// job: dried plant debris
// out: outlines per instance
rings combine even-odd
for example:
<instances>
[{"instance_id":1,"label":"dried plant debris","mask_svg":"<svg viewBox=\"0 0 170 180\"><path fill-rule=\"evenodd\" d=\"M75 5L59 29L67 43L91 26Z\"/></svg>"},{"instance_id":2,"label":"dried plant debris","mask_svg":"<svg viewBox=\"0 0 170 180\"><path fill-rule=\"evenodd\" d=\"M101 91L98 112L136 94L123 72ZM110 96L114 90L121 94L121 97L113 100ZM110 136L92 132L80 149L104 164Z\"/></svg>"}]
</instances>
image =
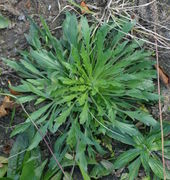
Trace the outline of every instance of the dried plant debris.
<instances>
[{"instance_id":1,"label":"dried plant debris","mask_svg":"<svg viewBox=\"0 0 170 180\"><path fill-rule=\"evenodd\" d=\"M0 107L0 117L2 117L8 115L9 110L12 110L14 107L15 103L12 101L11 100L9 96L5 96L2 103Z\"/></svg>"}]
</instances>

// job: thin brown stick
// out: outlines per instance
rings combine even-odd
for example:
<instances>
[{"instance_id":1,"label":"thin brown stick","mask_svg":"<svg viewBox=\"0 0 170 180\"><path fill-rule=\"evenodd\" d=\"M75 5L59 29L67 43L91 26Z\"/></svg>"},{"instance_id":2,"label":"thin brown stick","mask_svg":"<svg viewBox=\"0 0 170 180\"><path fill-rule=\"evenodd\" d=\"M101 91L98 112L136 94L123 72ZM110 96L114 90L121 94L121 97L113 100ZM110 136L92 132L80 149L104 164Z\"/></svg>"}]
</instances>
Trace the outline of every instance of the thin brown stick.
<instances>
[{"instance_id":1,"label":"thin brown stick","mask_svg":"<svg viewBox=\"0 0 170 180\"><path fill-rule=\"evenodd\" d=\"M154 25L155 37L155 44L156 56L157 66L156 64L157 70L157 81L158 87L159 103L159 114L160 120L161 134L162 150L162 156L163 170L164 180L166 180L166 174L165 165L164 150L164 139L163 124L162 114L161 101L160 94L161 96L160 89L160 74L159 70L160 72L159 65L159 60L158 47L158 43L156 33L157 32L156 25ZM157 5L155 0L155 3L153 5L153 10L154 14L152 14L156 17L155 18L156 23L158 19L157 14Z\"/></svg>"},{"instance_id":2,"label":"thin brown stick","mask_svg":"<svg viewBox=\"0 0 170 180\"><path fill-rule=\"evenodd\" d=\"M158 87L159 103L159 114L160 120L161 132L162 148L162 160L163 166L164 180L166 180L166 176L165 165L164 150L164 140L163 125L162 112L160 94L160 81L159 77L160 79L159 73L160 69L159 71L159 57L158 52L157 41L155 37L155 45L156 53L157 69L157 81Z\"/></svg>"},{"instance_id":3,"label":"thin brown stick","mask_svg":"<svg viewBox=\"0 0 170 180\"><path fill-rule=\"evenodd\" d=\"M20 103L21 106L23 110L29 118L30 120L37 130L45 143L47 147L54 159L57 164L58 165L62 172L65 176L66 177L67 177L64 171L64 170L59 162L53 152L48 143L43 134L36 124L31 118L30 116L25 109L22 103Z\"/></svg>"}]
</instances>

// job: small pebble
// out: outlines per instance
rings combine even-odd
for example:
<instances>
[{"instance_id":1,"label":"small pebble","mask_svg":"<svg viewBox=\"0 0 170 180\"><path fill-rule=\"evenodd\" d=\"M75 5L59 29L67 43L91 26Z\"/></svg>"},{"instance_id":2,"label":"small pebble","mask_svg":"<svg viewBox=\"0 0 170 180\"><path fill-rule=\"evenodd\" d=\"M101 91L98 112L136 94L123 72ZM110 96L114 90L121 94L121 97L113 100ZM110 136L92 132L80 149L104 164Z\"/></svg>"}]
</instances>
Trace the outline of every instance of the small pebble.
<instances>
[{"instance_id":1,"label":"small pebble","mask_svg":"<svg viewBox=\"0 0 170 180\"><path fill-rule=\"evenodd\" d=\"M51 5L48 6L48 11L52 10L51 9Z\"/></svg>"},{"instance_id":2,"label":"small pebble","mask_svg":"<svg viewBox=\"0 0 170 180\"><path fill-rule=\"evenodd\" d=\"M25 21L25 15L21 14L18 18L19 21Z\"/></svg>"}]
</instances>

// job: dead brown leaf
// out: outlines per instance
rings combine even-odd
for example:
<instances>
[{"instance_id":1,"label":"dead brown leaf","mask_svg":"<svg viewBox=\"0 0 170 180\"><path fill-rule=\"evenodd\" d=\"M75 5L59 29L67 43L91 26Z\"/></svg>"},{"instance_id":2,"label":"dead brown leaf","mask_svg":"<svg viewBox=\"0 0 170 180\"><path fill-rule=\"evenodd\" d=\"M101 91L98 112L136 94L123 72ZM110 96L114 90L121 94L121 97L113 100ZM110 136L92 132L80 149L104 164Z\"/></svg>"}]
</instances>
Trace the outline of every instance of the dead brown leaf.
<instances>
[{"instance_id":1,"label":"dead brown leaf","mask_svg":"<svg viewBox=\"0 0 170 180\"><path fill-rule=\"evenodd\" d=\"M80 5L83 9L81 12L82 12L82 14L86 13L90 10L89 9L86 4L85 1L82 1Z\"/></svg>"},{"instance_id":2,"label":"dead brown leaf","mask_svg":"<svg viewBox=\"0 0 170 180\"><path fill-rule=\"evenodd\" d=\"M166 86L169 84L169 80L168 76L164 73L162 69L159 67L159 75L163 82ZM157 65L155 65L155 68L157 68Z\"/></svg>"},{"instance_id":3,"label":"dead brown leaf","mask_svg":"<svg viewBox=\"0 0 170 180\"><path fill-rule=\"evenodd\" d=\"M4 107L3 106L2 104L0 107L0 117L6 116L8 114Z\"/></svg>"},{"instance_id":4,"label":"dead brown leaf","mask_svg":"<svg viewBox=\"0 0 170 180\"><path fill-rule=\"evenodd\" d=\"M27 0L25 6L28 10L29 8L30 10L31 4L30 0Z\"/></svg>"},{"instance_id":5,"label":"dead brown leaf","mask_svg":"<svg viewBox=\"0 0 170 180\"><path fill-rule=\"evenodd\" d=\"M0 107L0 117L6 116L8 114L8 110L12 109L14 106L14 102L10 100L10 97L9 96L5 96L2 103Z\"/></svg>"},{"instance_id":6,"label":"dead brown leaf","mask_svg":"<svg viewBox=\"0 0 170 180\"><path fill-rule=\"evenodd\" d=\"M13 90L10 88L9 89L9 90L12 95L21 95L21 93ZM11 83L9 79L8 82L9 86L11 86Z\"/></svg>"}]
</instances>

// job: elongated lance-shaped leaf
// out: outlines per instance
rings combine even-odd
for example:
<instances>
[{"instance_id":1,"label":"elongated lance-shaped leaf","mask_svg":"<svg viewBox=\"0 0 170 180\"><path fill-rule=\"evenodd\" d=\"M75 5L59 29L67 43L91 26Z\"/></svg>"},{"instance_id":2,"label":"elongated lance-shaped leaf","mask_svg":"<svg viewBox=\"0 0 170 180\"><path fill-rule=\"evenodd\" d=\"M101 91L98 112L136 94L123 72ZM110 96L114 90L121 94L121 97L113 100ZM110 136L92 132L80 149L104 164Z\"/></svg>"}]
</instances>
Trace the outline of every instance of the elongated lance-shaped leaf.
<instances>
[{"instance_id":1,"label":"elongated lance-shaped leaf","mask_svg":"<svg viewBox=\"0 0 170 180\"><path fill-rule=\"evenodd\" d=\"M129 163L139 155L141 150L137 149L131 149L127 151L120 155L117 159L114 164L114 167L117 169L121 168L125 166Z\"/></svg>"},{"instance_id":2,"label":"elongated lance-shaped leaf","mask_svg":"<svg viewBox=\"0 0 170 180\"><path fill-rule=\"evenodd\" d=\"M71 46L72 45L74 46L77 47L77 42L78 30L77 26L78 28L78 23L75 15L70 15L72 14L68 13L66 14L66 18L63 24L63 27L64 35L67 39Z\"/></svg>"}]
</instances>

